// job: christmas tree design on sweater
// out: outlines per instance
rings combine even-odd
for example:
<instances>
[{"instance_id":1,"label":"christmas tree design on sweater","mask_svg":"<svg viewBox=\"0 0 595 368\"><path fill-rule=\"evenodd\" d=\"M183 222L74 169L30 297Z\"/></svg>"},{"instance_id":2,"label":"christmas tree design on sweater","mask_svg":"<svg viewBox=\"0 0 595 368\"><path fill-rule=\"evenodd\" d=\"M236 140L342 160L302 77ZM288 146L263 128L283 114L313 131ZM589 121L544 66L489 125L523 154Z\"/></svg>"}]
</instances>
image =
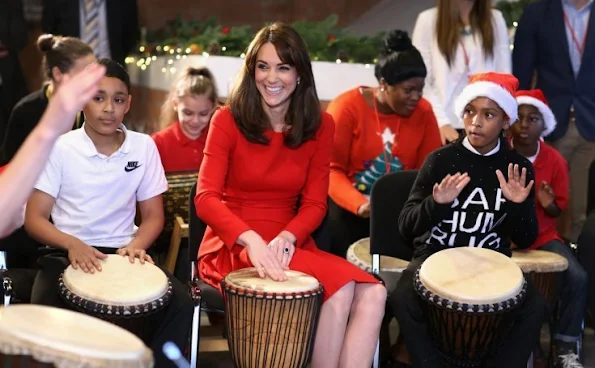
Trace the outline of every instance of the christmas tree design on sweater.
<instances>
[{"instance_id":1,"label":"christmas tree design on sweater","mask_svg":"<svg viewBox=\"0 0 595 368\"><path fill-rule=\"evenodd\" d=\"M364 163L364 170L361 171L354 175L354 187L362 193L366 195L370 195L371 189L374 183L381 177L387 173L387 166L390 167L390 173L402 170L403 166L397 157L393 157L388 166L385 162L385 157L387 158L391 157L395 135L387 126L381 135L384 147L384 151L380 153L377 157Z\"/></svg>"}]
</instances>

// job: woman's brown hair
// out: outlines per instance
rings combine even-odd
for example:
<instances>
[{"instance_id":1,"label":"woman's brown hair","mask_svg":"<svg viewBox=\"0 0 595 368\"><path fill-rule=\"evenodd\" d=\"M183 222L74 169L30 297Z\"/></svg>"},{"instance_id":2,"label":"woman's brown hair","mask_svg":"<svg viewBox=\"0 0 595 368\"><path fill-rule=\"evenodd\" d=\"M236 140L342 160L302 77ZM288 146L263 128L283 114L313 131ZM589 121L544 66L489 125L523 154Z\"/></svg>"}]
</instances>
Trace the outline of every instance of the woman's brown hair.
<instances>
[{"instance_id":1,"label":"woman's brown hair","mask_svg":"<svg viewBox=\"0 0 595 368\"><path fill-rule=\"evenodd\" d=\"M262 104L262 98L257 88L255 80L255 71L258 52L263 45L269 42L273 44L281 61L295 68L300 82L291 96L289 108L285 117L285 123L289 126L284 139L286 146L293 148L314 137L320 125L322 115L320 103L317 95L310 57L306 46L300 35L290 26L283 23L275 23L261 29L257 34L248 47L243 66L228 101L236 123L242 133L249 141L265 145L270 143L263 133L272 126Z\"/></svg>"},{"instance_id":2,"label":"woman's brown hair","mask_svg":"<svg viewBox=\"0 0 595 368\"><path fill-rule=\"evenodd\" d=\"M448 64L451 65L460 40L460 34L462 26L458 2L463 0L438 0L438 13L436 27L436 38L439 49L446 59ZM475 0L470 15L470 24L472 32L478 33L482 42L483 51L486 56L493 57L495 40L493 25L491 0Z\"/></svg>"},{"instance_id":3,"label":"woman's brown hair","mask_svg":"<svg viewBox=\"0 0 595 368\"><path fill-rule=\"evenodd\" d=\"M188 67L176 81L172 86L169 94L161 109L160 123L160 127L164 128L177 121L177 114L174 108L174 100L186 96L200 96L205 95L215 106L219 105L217 92L214 78L210 70L205 67L196 68L192 67Z\"/></svg>"},{"instance_id":4,"label":"woman's brown hair","mask_svg":"<svg viewBox=\"0 0 595 368\"><path fill-rule=\"evenodd\" d=\"M80 39L73 37L69 37L55 36L51 34L42 34L37 41L37 47L43 54L43 68L45 77L53 81L52 71L55 66L63 73L70 71L76 61L81 58L85 57L89 55L93 55L93 51L91 47Z\"/></svg>"}]
</instances>

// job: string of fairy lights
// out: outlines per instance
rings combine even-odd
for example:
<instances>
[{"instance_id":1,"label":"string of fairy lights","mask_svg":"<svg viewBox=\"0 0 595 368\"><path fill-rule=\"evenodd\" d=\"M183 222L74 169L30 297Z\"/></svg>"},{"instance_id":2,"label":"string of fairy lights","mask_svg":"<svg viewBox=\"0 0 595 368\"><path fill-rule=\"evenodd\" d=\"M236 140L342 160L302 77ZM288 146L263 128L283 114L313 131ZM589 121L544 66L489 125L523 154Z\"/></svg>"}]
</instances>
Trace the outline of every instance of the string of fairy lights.
<instances>
[{"instance_id":1,"label":"string of fairy lights","mask_svg":"<svg viewBox=\"0 0 595 368\"><path fill-rule=\"evenodd\" d=\"M175 62L181 60L186 60L190 56L202 56L203 58L207 58L211 56L207 51L198 52L190 46L185 48L166 45L159 45L155 47L155 52L148 52L148 48L142 44L138 49L139 55L132 55L125 58L125 63L130 66L134 65L142 71L144 71L157 61L158 58L168 58L161 70L164 73L168 73L175 74L176 70ZM510 28L509 32L510 50L512 51L514 48L513 42L514 34L518 25L518 22L513 22L513 27ZM334 63L339 64L344 62L340 59L336 59ZM364 64L365 68L371 68L372 64ZM238 57L242 59L245 57L245 53L240 53L242 54ZM226 47L221 47L224 52ZM373 59L373 63L377 62Z\"/></svg>"}]
</instances>

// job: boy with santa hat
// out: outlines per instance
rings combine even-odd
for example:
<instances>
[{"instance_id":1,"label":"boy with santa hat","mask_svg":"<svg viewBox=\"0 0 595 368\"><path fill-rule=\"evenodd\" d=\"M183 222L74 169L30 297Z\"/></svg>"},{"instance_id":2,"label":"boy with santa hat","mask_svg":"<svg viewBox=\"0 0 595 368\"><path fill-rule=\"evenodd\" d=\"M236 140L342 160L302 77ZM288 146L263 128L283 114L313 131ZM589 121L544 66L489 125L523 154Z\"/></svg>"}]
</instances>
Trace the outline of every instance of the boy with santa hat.
<instances>
[{"instance_id":1,"label":"boy with santa hat","mask_svg":"<svg viewBox=\"0 0 595 368\"><path fill-rule=\"evenodd\" d=\"M483 73L471 76L470 81L455 102L455 110L464 123L467 136L430 154L420 170L409 197L399 217L399 229L402 236L414 245L414 257L400 279L388 302L397 319L414 367L431 368L447 366L428 332L428 316L423 306L423 302L414 289L413 277L416 271L429 256L442 250L455 247L477 247L491 249L509 256L511 240L520 248L528 248L536 241L538 230L535 208L534 176L531 163L508 146L501 133L517 120L518 106L515 96L519 81L511 74ZM529 282L525 300L506 317L510 325L499 349L487 363L489 367L525 367L539 337L544 315L545 301Z\"/></svg>"},{"instance_id":2,"label":"boy with santa hat","mask_svg":"<svg viewBox=\"0 0 595 368\"><path fill-rule=\"evenodd\" d=\"M541 89L517 91L516 97L518 105L518 122L511 127L510 146L533 163L536 187L536 206L539 231L537 239L530 248L545 250L559 254L568 260L568 268L564 275L560 297L561 304L560 317L553 328L557 357L556 367L581 367L578 358L578 345L582 331L582 325L585 315L588 282L586 272L577 260L569 246L564 243L557 230L557 220L561 213L567 208L569 187L568 166L566 161L559 152L544 142L542 138L547 136L556 128L556 120Z\"/></svg>"}]
</instances>

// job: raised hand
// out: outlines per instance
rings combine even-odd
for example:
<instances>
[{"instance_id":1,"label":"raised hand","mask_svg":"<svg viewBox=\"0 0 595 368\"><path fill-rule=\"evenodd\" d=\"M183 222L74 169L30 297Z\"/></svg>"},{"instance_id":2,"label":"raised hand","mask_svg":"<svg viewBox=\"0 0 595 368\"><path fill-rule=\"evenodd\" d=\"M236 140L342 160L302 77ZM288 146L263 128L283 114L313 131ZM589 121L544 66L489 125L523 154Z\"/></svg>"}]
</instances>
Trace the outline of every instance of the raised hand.
<instances>
[{"instance_id":1,"label":"raised hand","mask_svg":"<svg viewBox=\"0 0 595 368\"><path fill-rule=\"evenodd\" d=\"M69 75L65 74L63 81L50 100L45 115L51 119L42 120L50 129L55 130L60 134L67 132L72 128L72 122L75 118L77 113L82 110L83 106L98 92L98 83L105 74L105 67L98 64L91 64L80 72L74 75Z\"/></svg>"},{"instance_id":2,"label":"raised hand","mask_svg":"<svg viewBox=\"0 0 595 368\"><path fill-rule=\"evenodd\" d=\"M537 190L536 195L538 201L543 208L548 208L555 200L555 194L551 186L547 182L543 181L539 186Z\"/></svg>"},{"instance_id":3,"label":"raised hand","mask_svg":"<svg viewBox=\"0 0 595 368\"><path fill-rule=\"evenodd\" d=\"M470 178L467 173L457 173L453 175L448 174L440 183L436 183L433 188L433 197L436 203L445 204L453 202L458 196L466 185L470 182Z\"/></svg>"},{"instance_id":4,"label":"raised hand","mask_svg":"<svg viewBox=\"0 0 595 368\"><path fill-rule=\"evenodd\" d=\"M496 170L496 174L498 178L504 197L512 202L519 203L523 203L528 196L535 181L531 180L526 186L526 168L522 168L519 174L519 164L508 164L508 182L504 177L503 173L499 170Z\"/></svg>"}]
</instances>

